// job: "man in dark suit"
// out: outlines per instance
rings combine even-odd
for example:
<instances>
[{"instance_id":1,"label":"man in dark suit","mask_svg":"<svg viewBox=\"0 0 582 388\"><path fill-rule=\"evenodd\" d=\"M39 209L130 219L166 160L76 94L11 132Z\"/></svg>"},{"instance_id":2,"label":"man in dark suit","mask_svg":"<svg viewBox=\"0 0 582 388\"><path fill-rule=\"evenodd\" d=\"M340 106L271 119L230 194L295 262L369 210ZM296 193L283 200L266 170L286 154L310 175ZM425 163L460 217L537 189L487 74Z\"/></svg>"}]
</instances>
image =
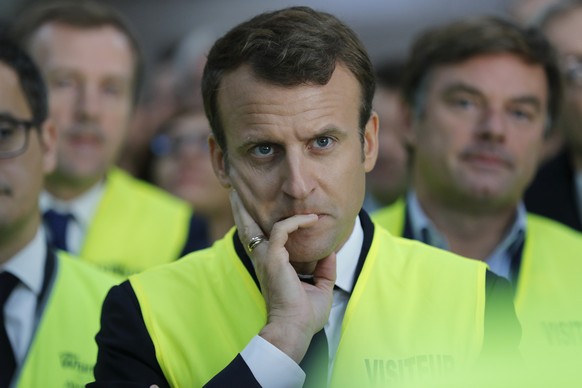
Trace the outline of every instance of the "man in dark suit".
<instances>
[{"instance_id":1,"label":"man in dark suit","mask_svg":"<svg viewBox=\"0 0 582 388\"><path fill-rule=\"evenodd\" d=\"M96 357L97 348L92 338L98 330L99 307L107 291L118 279L55 250L47 244L45 231L42 226L38 200L45 174L54 168L56 160L56 131L54 125L46 119L47 111L46 89L39 71L24 52L8 42L0 41L0 324L0 387L17 386L29 387L44 386L79 386L89 382Z\"/></svg>"},{"instance_id":2,"label":"man in dark suit","mask_svg":"<svg viewBox=\"0 0 582 388\"><path fill-rule=\"evenodd\" d=\"M556 220L578 231L582 231L582 41L580 37L582 33L582 1L560 1L545 10L538 21L539 26L559 53L561 66L565 82L564 103L560 118L555 125L554 130L561 131L565 139L564 149L558 155L544 163L539 170L533 182L525 194L525 205L529 211Z\"/></svg>"},{"instance_id":3,"label":"man in dark suit","mask_svg":"<svg viewBox=\"0 0 582 388\"><path fill-rule=\"evenodd\" d=\"M232 189L231 202L237 227L209 249L192 254L175 263L147 271L112 289L103 307L102 328L97 337L100 352L95 370L96 386L150 386L302 386L368 386L417 382L428 384L470 367L501 350L516 346L518 329L506 283L487 271L485 265L415 242L394 238L373 223L362 209L366 173L374 166L378 148L378 117L371 109L375 85L373 68L364 47L353 31L334 16L305 7L293 7L256 16L234 28L215 43L209 53L203 79L203 94L206 112L214 135L208 141L214 170L222 185Z\"/></svg>"}]
</instances>

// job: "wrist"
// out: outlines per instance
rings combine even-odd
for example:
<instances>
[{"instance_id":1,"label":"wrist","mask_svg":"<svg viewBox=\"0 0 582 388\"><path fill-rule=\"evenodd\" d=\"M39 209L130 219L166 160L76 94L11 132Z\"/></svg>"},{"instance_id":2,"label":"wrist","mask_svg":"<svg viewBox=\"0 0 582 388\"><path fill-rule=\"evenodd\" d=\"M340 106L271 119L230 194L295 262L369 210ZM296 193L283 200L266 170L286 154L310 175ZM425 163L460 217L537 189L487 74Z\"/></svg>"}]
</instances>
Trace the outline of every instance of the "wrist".
<instances>
[{"instance_id":1,"label":"wrist","mask_svg":"<svg viewBox=\"0 0 582 388\"><path fill-rule=\"evenodd\" d=\"M304 358L314 333L306 333L305 330L300 328L295 325L283 323L277 323L271 322L264 327L258 335L276 347L292 359L298 364Z\"/></svg>"}]
</instances>

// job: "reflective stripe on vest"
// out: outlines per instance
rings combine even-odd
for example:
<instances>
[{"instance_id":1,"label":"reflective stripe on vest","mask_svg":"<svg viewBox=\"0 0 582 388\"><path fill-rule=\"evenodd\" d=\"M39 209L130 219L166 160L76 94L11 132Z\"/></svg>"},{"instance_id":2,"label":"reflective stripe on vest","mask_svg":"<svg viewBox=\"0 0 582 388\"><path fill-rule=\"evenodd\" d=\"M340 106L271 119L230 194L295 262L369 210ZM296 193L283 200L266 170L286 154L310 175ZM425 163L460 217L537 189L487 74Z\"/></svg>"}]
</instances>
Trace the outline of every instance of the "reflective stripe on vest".
<instances>
[{"instance_id":1,"label":"reflective stripe on vest","mask_svg":"<svg viewBox=\"0 0 582 388\"><path fill-rule=\"evenodd\" d=\"M120 280L115 276L104 273L60 252L55 267L55 274L42 315L20 373L17 386L25 388L34 387L84 387L88 382L93 381L93 369L97 356L97 347L94 338L99 328L99 320L102 302L108 290Z\"/></svg>"},{"instance_id":2,"label":"reflective stripe on vest","mask_svg":"<svg viewBox=\"0 0 582 388\"><path fill-rule=\"evenodd\" d=\"M370 367L385 362L427 357L436 373L444 373L455 367L474 362L482 347L485 294L485 265L479 262L460 259L455 255L415 242L394 237L377 227L371 249L346 310L332 381L336 385L345 385L345 379L362 378L356 386L368 385L380 376L370 375ZM207 250L195 252L175 263L131 277L130 281L139 301L145 324L155 345L158 362L171 386L202 386L225 367L266 324L266 311L264 301L253 280L235 253L231 233Z\"/></svg>"},{"instance_id":3,"label":"reflective stripe on vest","mask_svg":"<svg viewBox=\"0 0 582 388\"><path fill-rule=\"evenodd\" d=\"M135 179L119 169L113 169L107 176L105 192L90 226L79 256L85 260L114 273L126 276L160 264L170 262L178 258L186 241L192 211L186 203L168 194L153 186Z\"/></svg>"}]
</instances>

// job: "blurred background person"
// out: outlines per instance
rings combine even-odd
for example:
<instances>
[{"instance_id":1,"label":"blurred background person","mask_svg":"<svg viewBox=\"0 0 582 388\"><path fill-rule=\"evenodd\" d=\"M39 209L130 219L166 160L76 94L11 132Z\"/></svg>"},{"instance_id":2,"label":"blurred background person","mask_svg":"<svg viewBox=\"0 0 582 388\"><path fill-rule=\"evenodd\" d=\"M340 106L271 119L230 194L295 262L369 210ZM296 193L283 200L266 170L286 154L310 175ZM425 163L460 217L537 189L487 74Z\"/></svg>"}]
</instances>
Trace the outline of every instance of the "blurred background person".
<instances>
[{"instance_id":1,"label":"blurred background person","mask_svg":"<svg viewBox=\"0 0 582 388\"><path fill-rule=\"evenodd\" d=\"M560 0L512 0L509 5L509 16L519 24L525 27L534 25L544 11L549 6L558 2ZM562 131L554 125L546 132L544 143L540 155L540 165L542 165L562 151L565 141Z\"/></svg>"},{"instance_id":2,"label":"blurred background person","mask_svg":"<svg viewBox=\"0 0 582 388\"><path fill-rule=\"evenodd\" d=\"M48 176L41 199L41 206L52 241L58 248L78 254L82 259L119 274L128 275L162 263L170 262L194 250L206 247L208 243L203 236L206 227L202 219L193 215L191 207L185 202L151 185L135 179L115 166L131 119L143 71L139 45L127 22L113 9L96 2L80 0L40 3L29 9L17 19L13 33L33 57L47 81L49 92L49 116L55 123L60 135L57 147L57 166L55 172Z\"/></svg>"},{"instance_id":3,"label":"blurred background person","mask_svg":"<svg viewBox=\"0 0 582 388\"><path fill-rule=\"evenodd\" d=\"M5 41L0 41L0 160L0 387L79 387L90 381L97 354L97 348L94 338L99 326L100 307L107 290L119 281L116 277L106 274L55 249L47 243L45 231L42 225L38 199L42 189L45 175L55 169L57 132L53 124L47 118L47 95L41 74L32 61L22 50Z\"/></svg>"},{"instance_id":4,"label":"blurred background person","mask_svg":"<svg viewBox=\"0 0 582 388\"><path fill-rule=\"evenodd\" d=\"M175 49L173 44L164 49L146 78L143 90L135 107L124 143L117 164L121 168L140 179L144 179L144 164L148 155L149 143L162 123L178 110L178 100L176 90L176 79L173 62Z\"/></svg>"},{"instance_id":5,"label":"blurred background person","mask_svg":"<svg viewBox=\"0 0 582 388\"><path fill-rule=\"evenodd\" d=\"M136 107L136 111L130 124L128 133L118 165L138 178L147 179L148 175L146 165L149 161L149 144L164 122L177 112L186 109L202 109L201 84L202 71L206 61L206 55L210 47L218 35L209 28L201 27L196 27L162 50L148 77L143 95Z\"/></svg>"},{"instance_id":6,"label":"blurred background person","mask_svg":"<svg viewBox=\"0 0 582 388\"><path fill-rule=\"evenodd\" d=\"M576 334L582 320L582 284L579 277L582 272L582 234L550 219L526 212L522 197L536 171L545 133L559 112L562 95L561 74L554 50L538 30L524 29L502 18L482 17L463 20L428 30L418 38L412 48L403 89L411 120L411 143L414 148L411 166L412 186L407 196L404 215L397 219L381 210L373 215L374 220L395 234L414 239L487 263L493 272L508 279L513 284L516 310L523 329L520 348L524 357L544 377L555 368L567 367L568 375L551 375L566 382L578 372L582 353L582 343Z\"/></svg>"},{"instance_id":7,"label":"blurred background person","mask_svg":"<svg viewBox=\"0 0 582 388\"><path fill-rule=\"evenodd\" d=\"M211 131L208 121L202 109L184 109L171 117L161 128L156 137L152 141L150 147L149 175L148 180L171 193L185 200L192 205L197 215L204 217L208 226L209 241L212 242L222 237L234 224L229 198L229 191L220 184L214 173L209 155L208 140Z\"/></svg>"},{"instance_id":8,"label":"blurred background person","mask_svg":"<svg viewBox=\"0 0 582 388\"><path fill-rule=\"evenodd\" d=\"M543 165L525 195L525 204L529 211L551 218L582 232L582 37L582 0L568 0L559 2L547 8L540 17L537 23L558 52L565 86L561 115L556 123L556 128L565 137L565 148Z\"/></svg>"},{"instance_id":9,"label":"blurred background person","mask_svg":"<svg viewBox=\"0 0 582 388\"><path fill-rule=\"evenodd\" d=\"M373 108L379 116L380 126L378 135L379 145L378 159L374 168L366 175L366 196L363 208L370 212L393 203L406 194L408 183L408 152L405 137L407 132L403 106L400 94L400 88L404 67L403 63L395 62L385 62L375 67L377 86L373 102Z\"/></svg>"}]
</instances>

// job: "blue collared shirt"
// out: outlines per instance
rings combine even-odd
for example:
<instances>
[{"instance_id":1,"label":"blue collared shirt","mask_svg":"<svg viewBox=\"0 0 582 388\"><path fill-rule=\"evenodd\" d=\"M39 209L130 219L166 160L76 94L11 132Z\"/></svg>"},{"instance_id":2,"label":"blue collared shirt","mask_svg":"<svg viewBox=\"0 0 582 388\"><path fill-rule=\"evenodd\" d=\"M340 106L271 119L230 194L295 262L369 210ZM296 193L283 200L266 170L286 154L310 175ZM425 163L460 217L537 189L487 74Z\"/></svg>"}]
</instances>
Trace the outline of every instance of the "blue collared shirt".
<instances>
[{"instance_id":1,"label":"blue collared shirt","mask_svg":"<svg viewBox=\"0 0 582 388\"><path fill-rule=\"evenodd\" d=\"M512 281L511 265L515 252L523 243L525 236L526 229L527 213L524 204L520 203L517 207L517 210L514 222L501 241L485 260L492 272L509 280ZM445 237L435 226L423 210L419 202L415 192L411 190L407 196L407 200L408 212L412 234L414 239L445 250L449 250L449 245Z\"/></svg>"}]
</instances>

